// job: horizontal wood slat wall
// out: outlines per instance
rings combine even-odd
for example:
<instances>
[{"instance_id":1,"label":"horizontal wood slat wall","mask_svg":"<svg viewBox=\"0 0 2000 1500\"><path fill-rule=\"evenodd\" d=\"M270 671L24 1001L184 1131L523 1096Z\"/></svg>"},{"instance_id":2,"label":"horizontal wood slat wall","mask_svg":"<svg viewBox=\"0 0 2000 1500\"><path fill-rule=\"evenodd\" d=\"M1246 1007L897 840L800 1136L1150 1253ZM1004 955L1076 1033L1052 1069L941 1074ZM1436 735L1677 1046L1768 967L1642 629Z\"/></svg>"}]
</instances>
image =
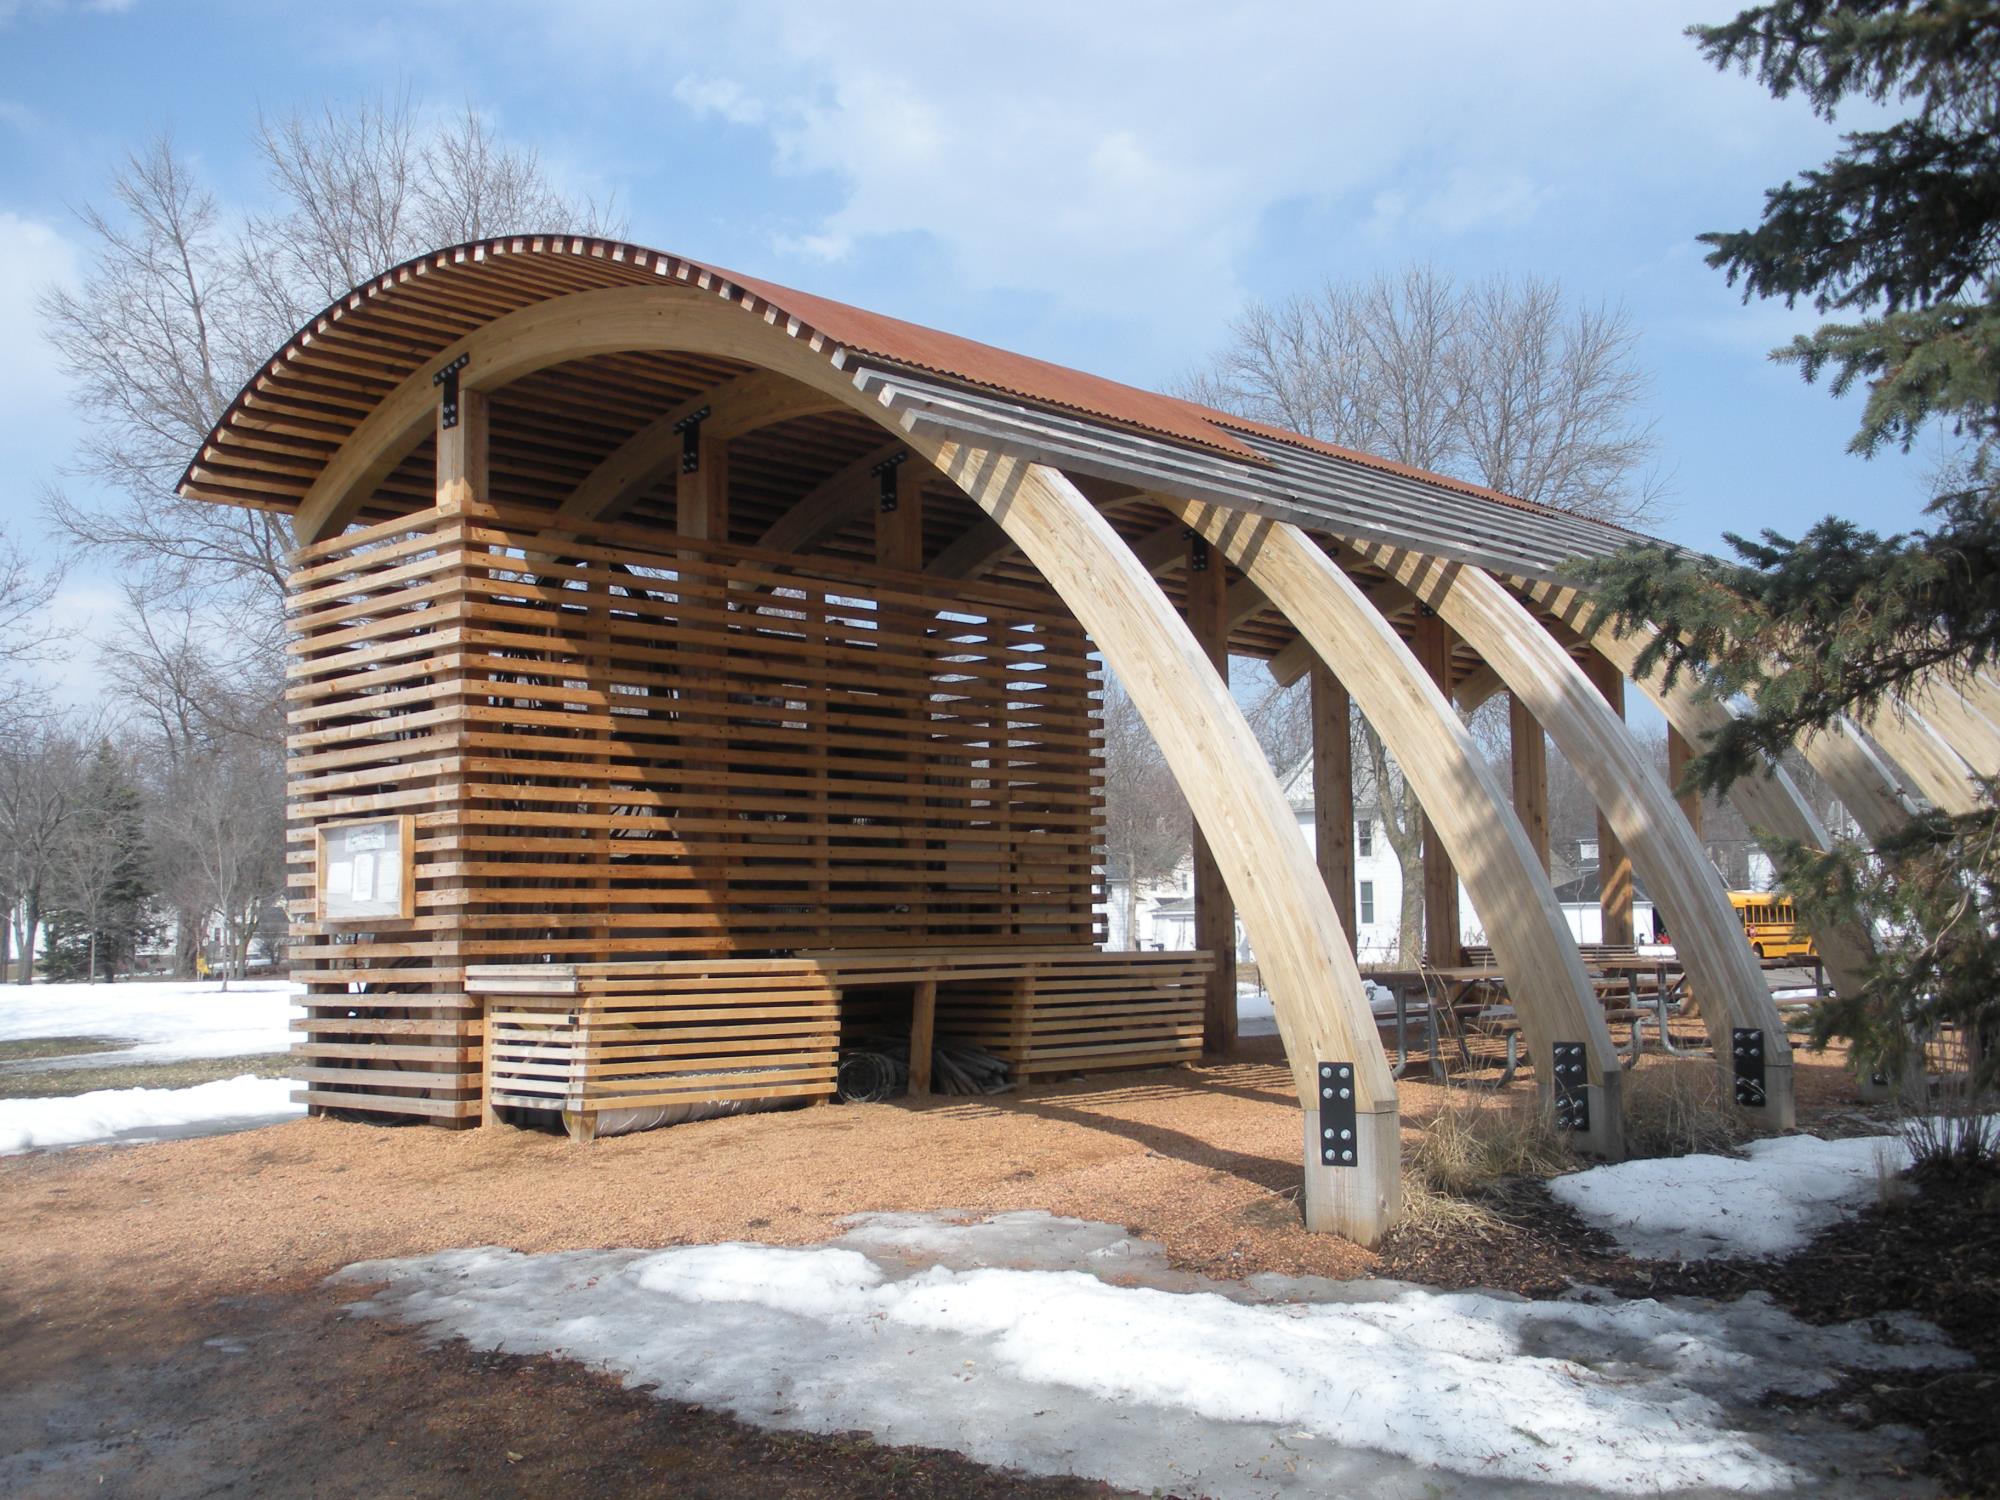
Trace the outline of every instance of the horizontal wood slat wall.
<instances>
[{"instance_id":1,"label":"horizontal wood slat wall","mask_svg":"<svg viewBox=\"0 0 2000 1500\"><path fill-rule=\"evenodd\" d=\"M824 1098L835 1092L841 1013L851 994L936 984L936 1041L973 1046L1007 1060L1019 1082L1044 1073L1190 1062L1201 1054L1205 985L1215 957L1205 952L1151 953L1028 947L995 949L829 951L796 957L480 966L468 970L467 987L488 1004L487 1081L494 1106L564 1111L577 1134L590 1136L599 1111Z\"/></svg>"},{"instance_id":2,"label":"horizontal wood slat wall","mask_svg":"<svg viewBox=\"0 0 2000 1500\"><path fill-rule=\"evenodd\" d=\"M465 964L776 954L811 946L1092 945L1098 938L1094 846L1101 842L1102 772L1094 667L1083 632L1046 594L995 584L939 584L918 575L607 526L584 540L540 532L528 516L486 507L466 514L421 513L305 549L291 577L291 766L294 953L317 1064L308 1102L469 1121L478 1115L478 1012L463 993ZM317 922L313 906L313 827L398 810L416 815L416 914L362 931Z\"/></svg>"}]
</instances>

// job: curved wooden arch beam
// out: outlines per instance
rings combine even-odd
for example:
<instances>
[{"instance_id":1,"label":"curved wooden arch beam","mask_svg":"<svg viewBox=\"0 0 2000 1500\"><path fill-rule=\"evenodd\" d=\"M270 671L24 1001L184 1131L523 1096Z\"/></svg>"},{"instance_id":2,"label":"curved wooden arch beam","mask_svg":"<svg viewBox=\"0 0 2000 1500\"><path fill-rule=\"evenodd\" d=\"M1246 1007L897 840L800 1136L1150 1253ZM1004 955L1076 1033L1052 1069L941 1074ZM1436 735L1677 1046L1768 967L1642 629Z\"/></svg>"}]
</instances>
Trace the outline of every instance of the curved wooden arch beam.
<instances>
[{"instance_id":1,"label":"curved wooden arch beam","mask_svg":"<svg viewBox=\"0 0 2000 1500\"><path fill-rule=\"evenodd\" d=\"M705 408L709 414L702 422L702 439L724 441L775 423L843 408L842 403L822 392L776 372L757 370L736 377L711 390L680 403L640 429L597 465L557 509L556 525L579 528L595 521L615 518L641 494L678 471L684 442L680 424Z\"/></svg>"},{"instance_id":2,"label":"curved wooden arch beam","mask_svg":"<svg viewBox=\"0 0 2000 1500\"><path fill-rule=\"evenodd\" d=\"M1955 815L1971 814L1978 802L1970 768L1923 717L1908 707L1890 706L1858 719L1888 758L1901 769L1919 791L1942 811Z\"/></svg>"},{"instance_id":3,"label":"curved wooden arch beam","mask_svg":"<svg viewBox=\"0 0 2000 1500\"><path fill-rule=\"evenodd\" d=\"M1698 745L1726 726L1732 715L1721 701L1702 693L1686 674L1668 688L1663 667L1639 676L1638 659L1655 633L1648 628L1635 629L1621 636L1606 626L1588 636L1593 646L1640 688L1688 743ZM1768 773L1740 777L1731 787L1728 796L1751 828L1814 848L1830 848L1833 838L1782 766L1771 766ZM1811 929L1820 954L1839 991L1847 995L1858 994L1874 949L1865 929L1855 924L1818 925Z\"/></svg>"},{"instance_id":4,"label":"curved wooden arch beam","mask_svg":"<svg viewBox=\"0 0 2000 1500\"><path fill-rule=\"evenodd\" d=\"M1936 673L1912 683L1907 700L1977 775L1990 778L2000 774L2000 727L1978 712L1958 688Z\"/></svg>"},{"instance_id":5,"label":"curved wooden arch beam","mask_svg":"<svg viewBox=\"0 0 2000 1500\"><path fill-rule=\"evenodd\" d=\"M1288 804L1247 722L1184 622L1117 533L1065 476L1049 467L917 434L911 443L1007 531L1084 625L1145 719L1204 831L1257 953L1302 1099L1318 1099L1317 1061L1352 1062L1357 1119L1356 1166L1322 1166L1314 1109L1306 1112L1307 1227L1333 1229L1368 1244L1380 1239L1399 1208L1400 1140L1394 1086L1351 950Z\"/></svg>"},{"instance_id":6,"label":"curved wooden arch beam","mask_svg":"<svg viewBox=\"0 0 2000 1500\"><path fill-rule=\"evenodd\" d=\"M857 410L876 406L851 388L825 358L712 291L664 280L658 284L580 292L554 297L492 320L439 351L378 403L329 461L303 498L292 522L301 546L343 530L387 477L430 432L438 397L431 375L463 354L469 359L460 376L460 391L491 391L551 365L599 354L674 349L715 354L775 370L812 386Z\"/></svg>"},{"instance_id":7,"label":"curved wooden arch beam","mask_svg":"<svg viewBox=\"0 0 2000 1500\"><path fill-rule=\"evenodd\" d=\"M1344 686L1395 755L1484 919L1537 1063L1536 1082L1545 1099L1552 1097L1554 1044L1581 1043L1586 1051L1589 1127L1578 1136L1584 1148L1613 1158L1623 1153L1619 1058L1550 881L1500 784L1436 683L1359 586L1298 528L1202 502L1177 502L1175 511L1249 577L1292 624Z\"/></svg>"},{"instance_id":8,"label":"curved wooden arch beam","mask_svg":"<svg viewBox=\"0 0 2000 1500\"><path fill-rule=\"evenodd\" d=\"M1773 1129L1791 1129L1794 1119L1790 1043L1761 972L1711 864L1656 768L1646 762L1627 726L1591 684L1583 669L1500 582L1480 570L1393 549L1365 546L1356 549L1439 613L1494 669L1573 764L1607 822L1613 827L1653 895L1673 915L1675 943L1693 986L1703 999L1702 1013L1720 1064L1729 1066L1734 1028L1755 1028L1763 1033L1766 1068L1765 1104L1757 1112Z\"/></svg>"},{"instance_id":9,"label":"curved wooden arch beam","mask_svg":"<svg viewBox=\"0 0 2000 1500\"><path fill-rule=\"evenodd\" d=\"M807 551L873 511L880 493L876 470L906 447L900 440L872 450L820 483L790 506L761 534L757 546L788 552Z\"/></svg>"}]
</instances>

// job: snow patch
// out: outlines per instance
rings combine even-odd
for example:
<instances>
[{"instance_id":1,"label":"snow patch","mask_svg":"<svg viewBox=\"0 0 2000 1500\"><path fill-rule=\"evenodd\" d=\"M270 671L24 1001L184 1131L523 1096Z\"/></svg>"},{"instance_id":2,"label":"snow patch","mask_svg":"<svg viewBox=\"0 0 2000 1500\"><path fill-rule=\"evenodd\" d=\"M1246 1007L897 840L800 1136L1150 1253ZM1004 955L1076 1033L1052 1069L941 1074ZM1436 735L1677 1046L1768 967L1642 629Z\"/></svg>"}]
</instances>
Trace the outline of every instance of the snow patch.
<instances>
[{"instance_id":1,"label":"snow patch","mask_svg":"<svg viewBox=\"0 0 2000 1500\"><path fill-rule=\"evenodd\" d=\"M292 1002L303 991L286 981L234 981L226 992L218 983L131 981L113 984L0 985L0 1041L56 1036L106 1036L130 1039L139 1045L116 1053L101 1053L42 1066L69 1066L235 1056L286 1051L293 1041L287 1022L304 1011Z\"/></svg>"},{"instance_id":2,"label":"snow patch","mask_svg":"<svg viewBox=\"0 0 2000 1500\"><path fill-rule=\"evenodd\" d=\"M1078 1473L1128 1488L1232 1496L1353 1492L1460 1494L1535 1493L1566 1485L1637 1494L1692 1487L1754 1492L1817 1482L1855 1459L1827 1429L1791 1436L1754 1408L1764 1394L1828 1389L1841 1369L1924 1367L1963 1359L1916 1319L1820 1328L1800 1323L1759 1295L1735 1303L1624 1301L1586 1290L1552 1302L1387 1283L1330 1284L1274 1302L1255 1286L1209 1282L1190 1292L1121 1284L1165 1265L1158 1248L1106 1226L1018 1213L967 1226L938 1215L870 1215L840 1242L804 1250L749 1244L531 1255L490 1247L352 1265L333 1279L376 1288L354 1311L412 1322L485 1348L576 1357L670 1398L719 1406L756 1425L826 1432L864 1428L884 1443L947 1446L983 1461L1049 1474ZM1032 1268L976 1264L996 1253Z\"/></svg>"},{"instance_id":3,"label":"snow patch","mask_svg":"<svg viewBox=\"0 0 2000 1500\"><path fill-rule=\"evenodd\" d=\"M1879 1178L1906 1168L1910 1152L1901 1136L1875 1136L1834 1140L1792 1136L1757 1140L1747 1145L1743 1159L1704 1154L1623 1162L1557 1177L1549 1184L1552 1194L1587 1221L1609 1232L1628 1253L1645 1258L1687 1260L1711 1257L1772 1257L1792 1252L1876 1193Z\"/></svg>"},{"instance_id":4,"label":"snow patch","mask_svg":"<svg viewBox=\"0 0 2000 1500\"><path fill-rule=\"evenodd\" d=\"M292 1103L291 1090L302 1086L290 1080L244 1075L186 1088L101 1090L65 1097L0 1100L0 1155L16 1154L33 1149L112 1140L139 1140L225 1122L268 1121L303 1114L305 1106Z\"/></svg>"}]
</instances>

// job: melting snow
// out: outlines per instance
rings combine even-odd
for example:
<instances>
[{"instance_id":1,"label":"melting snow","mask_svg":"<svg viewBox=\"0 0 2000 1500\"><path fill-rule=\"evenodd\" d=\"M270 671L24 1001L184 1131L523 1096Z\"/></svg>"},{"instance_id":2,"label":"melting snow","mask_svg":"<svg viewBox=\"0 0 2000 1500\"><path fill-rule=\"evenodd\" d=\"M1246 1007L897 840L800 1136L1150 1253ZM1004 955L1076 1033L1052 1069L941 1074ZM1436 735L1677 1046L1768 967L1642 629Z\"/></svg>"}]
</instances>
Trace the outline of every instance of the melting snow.
<instances>
[{"instance_id":1,"label":"melting snow","mask_svg":"<svg viewBox=\"0 0 2000 1500\"><path fill-rule=\"evenodd\" d=\"M285 1051L291 1044L288 1020L304 1012L292 1003L299 990L286 981L236 981L224 992L218 983L131 981L114 984L72 984L0 985L0 1041L56 1036L104 1036L128 1039L140 1044L129 1049L42 1065L52 1067L232 1056Z\"/></svg>"},{"instance_id":2,"label":"melting snow","mask_svg":"<svg viewBox=\"0 0 2000 1500\"><path fill-rule=\"evenodd\" d=\"M1879 1178L1908 1166L1909 1150L1899 1135L1829 1140L1792 1135L1753 1141L1742 1159L1701 1154L1669 1159L1638 1160L1597 1167L1553 1179L1550 1192L1586 1220L1610 1232L1627 1252L1646 1258L1687 1260L1714 1256L1767 1257L1791 1252L1875 1194Z\"/></svg>"},{"instance_id":3,"label":"melting snow","mask_svg":"<svg viewBox=\"0 0 2000 1500\"><path fill-rule=\"evenodd\" d=\"M0 1100L0 1156L34 1149L102 1141L154 1139L223 1123L265 1122L304 1113L304 1107L291 1102L291 1091L301 1086L293 1081L245 1075L186 1088L101 1090L65 1097Z\"/></svg>"},{"instance_id":4,"label":"melting snow","mask_svg":"<svg viewBox=\"0 0 2000 1500\"><path fill-rule=\"evenodd\" d=\"M1765 1393L1824 1390L1841 1370L1959 1363L1935 1330L1912 1319L1825 1328L1804 1325L1755 1294L1735 1303L1623 1301L1587 1291L1540 1303L1494 1293L1444 1293L1400 1283L1336 1283L1276 1276L1219 1284L1168 1271L1159 1248L1109 1227L1022 1212L968 1225L929 1215L863 1215L843 1240L806 1250L743 1244L530 1255L492 1247L350 1266L335 1279L379 1286L354 1310L420 1324L483 1348L560 1353L610 1370L665 1397L720 1406L755 1424L820 1431L865 1429L885 1443L951 1447L988 1463L1095 1477L1125 1487L1230 1496L1325 1493L1330 1487L1388 1495L1548 1493L1551 1485L1638 1494L1692 1488L1752 1492L1828 1483L1862 1451L1829 1425L1799 1435L1753 1407Z\"/></svg>"}]
</instances>

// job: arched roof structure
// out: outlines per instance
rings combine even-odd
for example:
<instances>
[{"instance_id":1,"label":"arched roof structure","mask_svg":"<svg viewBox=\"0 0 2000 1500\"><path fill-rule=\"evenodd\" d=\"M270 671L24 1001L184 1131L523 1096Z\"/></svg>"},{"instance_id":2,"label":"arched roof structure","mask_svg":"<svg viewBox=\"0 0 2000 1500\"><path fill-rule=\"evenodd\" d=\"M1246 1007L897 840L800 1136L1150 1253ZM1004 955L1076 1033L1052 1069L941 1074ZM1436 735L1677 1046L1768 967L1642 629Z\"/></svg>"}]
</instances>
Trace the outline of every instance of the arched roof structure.
<instances>
[{"instance_id":1,"label":"arched roof structure","mask_svg":"<svg viewBox=\"0 0 2000 1500\"><path fill-rule=\"evenodd\" d=\"M1675 920L1720 1058L1751 1033L1770 1066L1769 1118L1789 1120L1789 1048L1733 916L1663 786L1619 791L1619 779L1647 781L1620 722L1549 634L1530 592L1556 583L1567 560L1614 551L1634 532L628 243L521 235L459 246L409 261L357 288L302 329L248 381L185 472L182 496L288 514L308 555L352 524L384 523L446 503L501 503L557 540L612 526L871 562L883 460L914 454L922 525L902 564L946 579L976 576L1053 588L1128 686L1187 795L1257 949L1302 1095L1322 1111L1330 1067L1352 1068L1361 1149L1341 1163L1305 1118L1308 1221L1373 1239L1395 1214L1395 1094L1345 933L1254 739L1211 662L1220 652L1308 654L1350 687L1405 768L1481 909L1506 918L1492 935L1538 1056L1574 1048L1574 1079L1538 1081L1590 1097L1577 1126L1599 1150L1618 1150L1618 1062L1543 867L1449 706L1456 685L1492 675L1560 719L1568 748L1600 762L1599 788L1651 862L1649 885L1675 894ZM685 530L676 477L707 440L728 441L720 532ZM484 404L477 455L438 413L462 388ZM1224 596L1222 564L1197 581L1187 537L1198 536L1239 572ZM1424 623L1441 616L1458 626L1458 642ZM1208 610L1205 640L1184 620Z\"/></svg>"}]
</instances>

